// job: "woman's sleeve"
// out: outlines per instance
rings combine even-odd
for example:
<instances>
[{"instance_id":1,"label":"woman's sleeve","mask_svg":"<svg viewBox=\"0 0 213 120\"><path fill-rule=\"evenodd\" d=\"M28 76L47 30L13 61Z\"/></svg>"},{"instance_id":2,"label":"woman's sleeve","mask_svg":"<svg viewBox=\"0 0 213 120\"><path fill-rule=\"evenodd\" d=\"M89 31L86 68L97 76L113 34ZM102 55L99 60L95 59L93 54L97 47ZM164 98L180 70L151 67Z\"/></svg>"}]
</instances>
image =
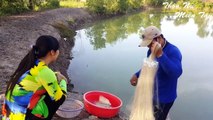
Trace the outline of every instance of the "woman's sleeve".
<instances>
[{"instance_id":1,"label":"woman's sleeve","mask_svg":"<svg viewBox=\"0 0 213 120\"><path fill-rule=\"evenodd\" d=\"M61 89L64 93L67 93L67 84L65 80L63 79L62 79L59 85L60 85Z\"/></svg>"},{"instance_id":2,"label":"woman's sleeve","mask_svg":"<svg viewBox=\"0 0 213 120\"><path fill-rule=\"evenodd\" d=\"M49 95L52 99L53 100L57 101L62 98L63 95L65 95L66 97L67 89L66 81L64 80L61 81L59 85L55 74L51 69L47 68L46 68L42 70L41 70L38 75L38 80L45 89Z\"/></svg>"}]
</instances>

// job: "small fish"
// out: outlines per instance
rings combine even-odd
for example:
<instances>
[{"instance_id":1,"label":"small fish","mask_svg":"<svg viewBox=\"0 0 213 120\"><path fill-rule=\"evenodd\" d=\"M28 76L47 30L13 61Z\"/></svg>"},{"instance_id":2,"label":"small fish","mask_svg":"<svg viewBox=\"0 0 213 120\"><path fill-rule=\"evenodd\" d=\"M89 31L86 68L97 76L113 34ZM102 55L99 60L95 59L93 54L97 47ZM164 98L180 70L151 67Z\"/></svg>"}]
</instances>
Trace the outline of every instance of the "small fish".
<instances>
[{"instance_id":1,"label":"small fish","mask_svg":"<svg viewBox=\"0 0 213 120\"><path fill-rule=\"evenodd\" d=\"M111 104L109 100L103 96L99 96L99 101L95 102L96 105L101 107L110 108L111 106Z\"/></svg>"}]
</instances>

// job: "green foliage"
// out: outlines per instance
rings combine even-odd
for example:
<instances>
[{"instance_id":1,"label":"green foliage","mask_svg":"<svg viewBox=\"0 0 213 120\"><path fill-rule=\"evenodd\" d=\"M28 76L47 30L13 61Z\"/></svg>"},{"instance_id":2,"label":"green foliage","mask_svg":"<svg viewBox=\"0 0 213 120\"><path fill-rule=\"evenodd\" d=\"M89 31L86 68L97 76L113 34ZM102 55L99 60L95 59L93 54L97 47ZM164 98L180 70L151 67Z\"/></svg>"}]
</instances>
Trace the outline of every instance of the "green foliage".
<instances>
[{"instance_id":1,"label":"green foliage","mask_svg":"<svg viewBox=\"0 0 213 120\"><path fill-rule=\"evenodd\" d=\"M17 0L18 1L12 1L14 2L10 1L12 2L5 1L0 4L2 4L0 10L3 14L14 14L23 12L28 10L27 6L25 6L27 5L23 3Z\"/></svg>"},{"instance_id":2,"label":"green foliage","mask_svg":"<svg viewBox=\"0 0 213 120\"><path fill-rule=\"evenodd\" d=\"M34 7L33 5L34 10L50 9L51 9L60 7L59 0L33 0L33 3Z\"/></svg>"},{"instance_id":3,"label":"green foliage","mask_svg":"<svg viewBox=\"0 0 213 120\"><path fill-rule=\"evenodd\" d=\"M118 13L120 9L118 8L120 7L119 4L119 0L109 0L111 1L107 0L104 0L104 5L103 6L105 10L105 13L108 14L113 14Z\"/></svg>"},{"instance_id":4,"label":"green foliage","mask_svg":"<svg viewBox=\"0 0 213 120\"><path fill-rule=\"evenodd\" d=\"M1 13L0 14L16 14L31 10L35 10L35 8L41 9L44 8L55 8L59 7L59 0L0 0L0 9Z\"/></svg>"},{"instance_id":5,"label":"green foliage","mask_svg":"<svg viewBox=\"0 0 213 120\"><path fill-rule=\"evenodd\" d=\"M60 6L63 7L76 8L80 8L85 7L86 2L77 0L60 0Z\"/></svg>"},{"instance_id":6,"label":"green foliage","mask_svg":"<svg viewBox=\"0 0 213 120\"><path fill-rule=\"evenodd\" d=\"M49 2L49 6L54 7L52 8L56 8L60 7L59 0L52 0Z\"/></svg>"},{"instance_id":7,"label":"green foliage","mask_svg":"<svg viewBox=\"0 0 213 120\"><path fill-rule=\"evenodd\" d=\"M128 10L135 9L137 9L141 7L143 3L141 2L144 0L87 0L86 5L89 9L90 10L96 13L103 14L111 14L120 13L124 13Z\"/></svg>"},{"instance_id":8,"label":"green foliage","mask_svg":"<svg viewBox=\"0 0 213 120\"><path fill-rule=\"evenodd\" d=\"M179 6L178 8L176 7L170 7L172 8L168 10L173 11L184 11L189 12L189 11L193 12L197 11L208 12L212 12L213 10L213 6L212 2L205 2L202 0L179 0L175 2L176 1L173 1L169 0L169 3L171 3L171 6Z\"/></svg>"},{"instance_id":9,"label":"green foliage","mask_svg":"<svg viewBox=\"0 0 213 120\"><path fill-rule=\"evenodd\" d=\"M119 12L123 13L127 11L129 7L128 1L126 0L119 0L118 4L119 10Z\"/></svg>"},{"instance_id":10,"label":"green foliage","mask_svg":"<svg viewBox=\"0 0 213 120\"><path fill-rule=\"evenodd\" d=\"M205 3L200 0L189 0L190 5L191 4L199 10L202 10L204 8L205 4Z\"/></svg>"},{"instance_id":11,"label":"green foliage","mask_svg":"<svg viewBox=\"0 0 213 120\"><path fill-rule=\"evenodd\" d=\"M179 8L174 8L168 9L174 11L174 10L193 11L198 11L202 10L206 11L211 12L213 11L213 4L210 2L204 2L201 0L87 0L87 7L92 11L96 13L105 14L124 13L130 10L138 9L145 6L152 6L163 7L163 3L166 2L170 3L175 6L179 6ZM188 4L192 7L185 7L183 6L187 6Z\"/></svg>"},{"instance_id":12,"label":"green foliage","mask_svg":"<svg viewBox=\"0 0 213 120\"><path fill-rule=\"evenodd\" d=\"M60 6L59 0L46 0L46 2L38 4L37 3L37 7L39 7L41 9L46 8L44 9L49 9L49 8L51 9L55 8L59 8Z\"/></svg>"},{"instance_id":13,"label":"green foliage","mask_svg":"<svg viewBox=\"0 0 213 120\"><path fill-rule=\"evenodd\" d=\"M174 10L194 11L194 10L201 11L201 10L207 12L205 11L212 12L213 10L213 6L212 2L202 2L202 0L0 0L0 15L3 14L15 14L24 12L30 10L39 10L53 8L57 8L61 6L64 7L83 7L87 6L89 10L99 14L108 14L125 13L129 11L129 10L133 10L138 9L145 6L155 6L162 7L164 2L167 2L175 4L180 6L180 8ZM186 2L190 3L193 7L193 9L183 9L184 5Z\"/></svg>"},{"instance_id":14,"label":"green foliage","mask_svg":"<svg viewBox=\"0 0 213 120\"><path fill-rule=\"evenodd\" d=\"M92 11L96 13L103 14L101 13L105 13L104 2L104 0L87 0L86 4L88 8Z\"/></svg>"},{"instance_id":15,"label":"green foliage","mask_svg":"<svg viewBox=\"0 0 213 120\"><path fill-rule=\"evenodd\" d=\"M143 4L143 0L128 0L129 6L131 9L135 9L140 8Z\"/></svg>"},{"instance_id":16,"label":"green foliage","mask_svg":"<svg viewBox=\"0 0 213 120\"><path fill-rule=\"evenodd\" d=\"M213 6L212 2L208 2L204 4L206 5L205 6L204 11L208 11L212 12L213 10Z\"/></svg>"},{"instance_id":17,"label":"green foliage","mask_svg":"<svg viewBox=\"0 0 213 120\"><path fill-rule=\"evenodd\" d=\"M165 0L150 0L150 1L149 5L152 6L162 6L163 2L165 2Z\"/></svg>"},{"instance_id":18,"label":"green foliage","mask_svg":"<svg viewBox=\"0 0 213 120\"><path fill-rule=\"evenodd\" d=\"M162 6L162 5L165 0L87 0L86 5L90 10L96 13L105 14L123 13L127 12L129 10L138 9L144 6L144 5L149 6Z\"/></svg>"}]
</instances>

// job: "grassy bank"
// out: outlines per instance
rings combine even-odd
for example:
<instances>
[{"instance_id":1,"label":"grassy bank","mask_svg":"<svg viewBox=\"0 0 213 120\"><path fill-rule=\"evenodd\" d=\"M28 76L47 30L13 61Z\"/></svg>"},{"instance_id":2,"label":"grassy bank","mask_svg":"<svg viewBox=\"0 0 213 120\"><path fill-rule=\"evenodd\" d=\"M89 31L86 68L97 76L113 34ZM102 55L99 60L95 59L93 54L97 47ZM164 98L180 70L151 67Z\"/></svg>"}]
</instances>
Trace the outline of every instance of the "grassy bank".
<instances>
[{"instance_id":1,"label":"grassy bank","mask_svg":"<svg viewBox=\"0 0 213 120\"><path fill-rule=\"evenodd\" d=\"M62 7L75 8L79 8L86 7L86 2L82 0L35 0L37 1L31 0L25 1L15 0L11 1L7 0L0 0L0 16L7 15L19 14L31 11L42 11L46 10L59 8Z\"/></svg>"}]
</instances>

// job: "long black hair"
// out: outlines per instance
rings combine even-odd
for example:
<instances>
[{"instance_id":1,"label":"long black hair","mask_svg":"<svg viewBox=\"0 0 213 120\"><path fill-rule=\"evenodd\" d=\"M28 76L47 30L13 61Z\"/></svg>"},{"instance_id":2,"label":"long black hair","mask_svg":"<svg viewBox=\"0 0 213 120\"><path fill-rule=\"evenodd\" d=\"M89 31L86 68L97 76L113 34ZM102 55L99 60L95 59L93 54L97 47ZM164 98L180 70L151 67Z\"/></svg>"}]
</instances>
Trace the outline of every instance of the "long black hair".
<instances>
[{"instance_id":1,"label":"long black hair","mask_svg":"<svg viewBox=\"0 0 213 120\"><path fill-rule=\"evenodd\" d=\"M36 41L36 43L29 52L21 61L18 67L15 71L8 83L7 85L6 92L6 93L10 91L11 91L10 97L11 96L14 88L20 78L25 72L29 70L36 64L36 60L46 56L48 52L52 50L57 51L59 48L59 43L57 39L51 36L47 35L42 35L44 36L40 36Z\"/></svg>"}]
</instances>

